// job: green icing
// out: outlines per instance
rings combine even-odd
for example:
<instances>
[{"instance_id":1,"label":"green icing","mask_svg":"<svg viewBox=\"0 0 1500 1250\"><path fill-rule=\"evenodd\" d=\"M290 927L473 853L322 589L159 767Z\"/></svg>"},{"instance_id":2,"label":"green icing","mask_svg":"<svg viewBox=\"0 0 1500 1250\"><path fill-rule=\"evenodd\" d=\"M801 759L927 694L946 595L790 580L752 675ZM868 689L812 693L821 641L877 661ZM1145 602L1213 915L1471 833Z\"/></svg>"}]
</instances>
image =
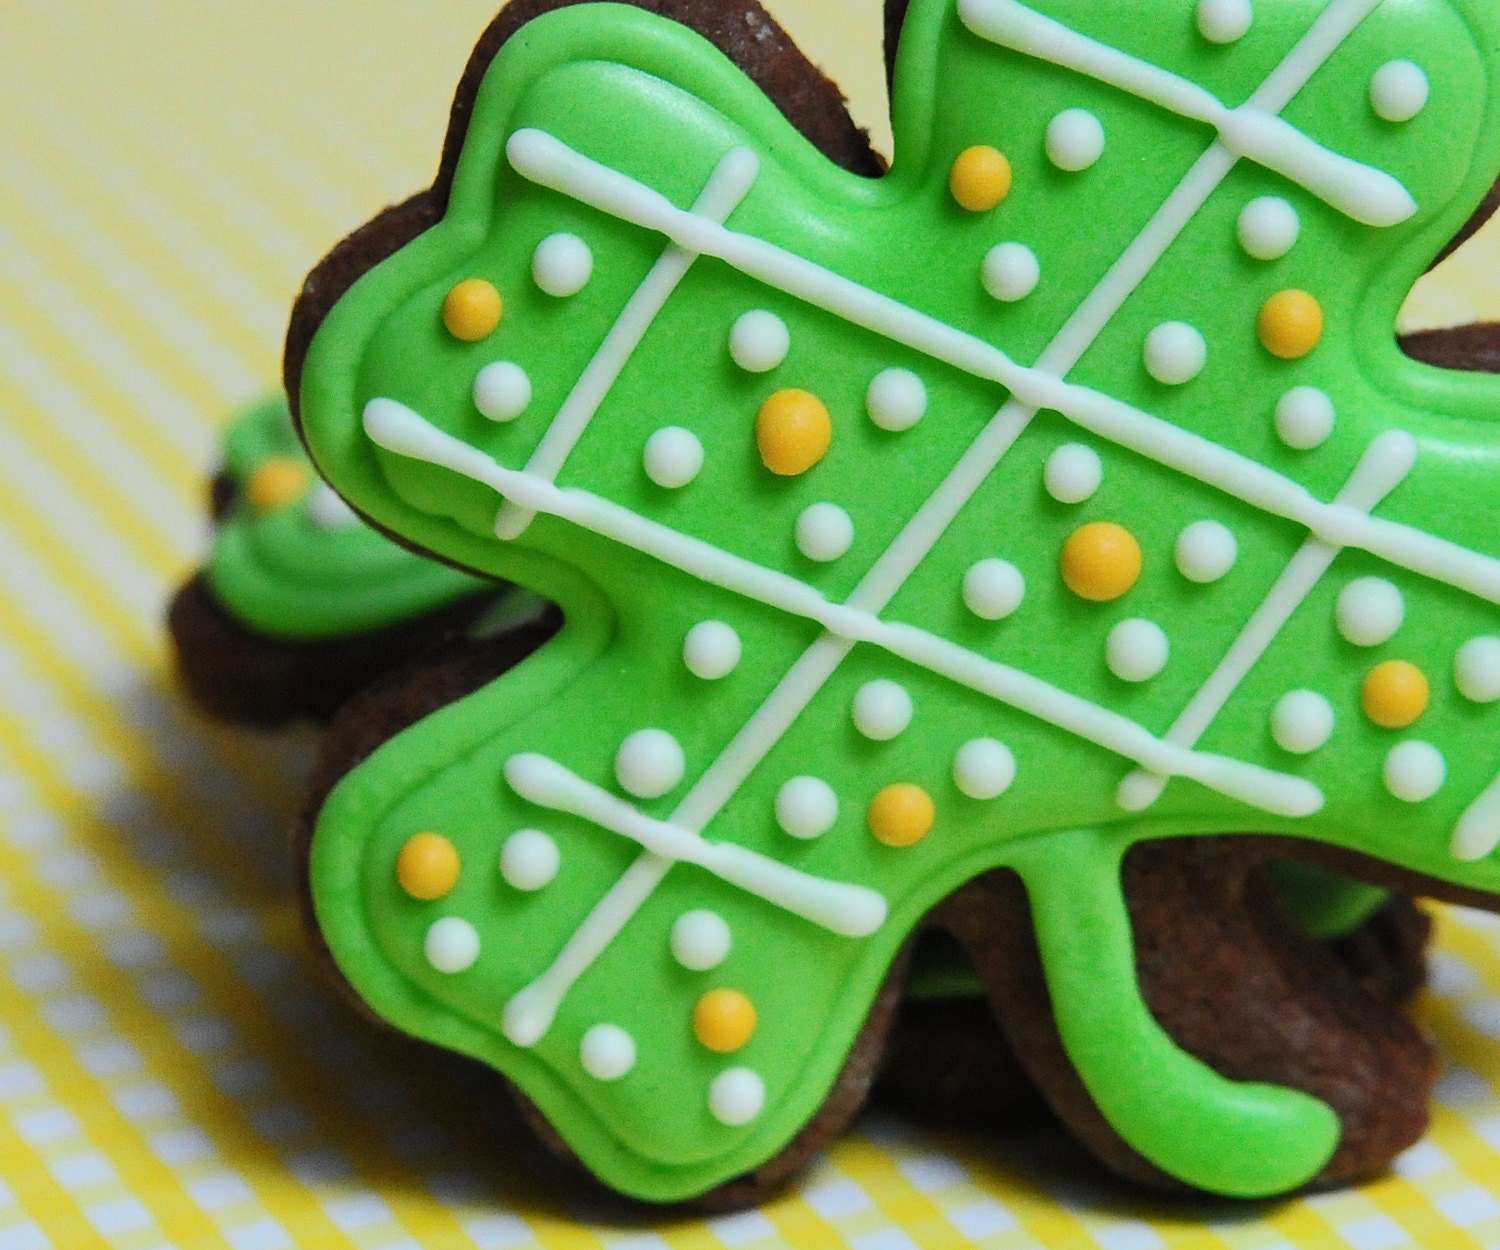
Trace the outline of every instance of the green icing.
<instances>
[{"instance_id":1,"label":"green icing","mask_svg":"<svg viewBox=\"0 0 1500 1250\"><path fill-rule=\"evenodd\" d=\"M293 428L283 397L270 397L252 406L235 419L224 440L224 469L236 488L230 509L217 528L205 573L217 599L233 617L259 632L292 639L328 638L392 625L423 614L483 588L489 583L399 547L350 513L322 525L309 512L310 493L319 489L314 471ZM305 470L310 490L275 508L257 510L245 497L245 487L256 470L272 459L290 460Z\"/></svg>"},{"instance_id":2,"label":"green icing","mask_svg":"<svg viewBox=\"0 0 1500 1250\"><path fill-rule=\"evenodd\" d=\"M1431 371L1400 356L1391 330L1402 297L1487 191L1500 160L1491 86L1500 25L1483 0L1376 2L1283 112L1320 145L1399 178L1418 206L1401 225L1363 226L1255 159L1236 162L1107 321L1067 377L1165 421L1133 417L1109 439L1041 410L879 614L910 629L862 643L828 641L813 621L731 588L752 563L843 603L1007 400L1003 386L835 314L840 290L798 288L805 267L750 278L737 238L763 240L1032 363L1210 149L1214 131L1120 89L976 36L947 0L914 0L902 38L894 98L897 162L887 179L868 183L831 167L712 47L678 26L618 5L565 10L538 20L502 50L483 81L444 221L361 278L317 331L303 378L302 413L313 453L345 495L387 528L460 564L519 581L563 606L568 627L516 670L395 738L344 779L322 811L311 852L315 909L339 966L374 1009L410 1033L485 1060L520 1084L593 1171L618 1190L661 1201L695 1194L759 1164L787 1143L824 1100L890 963L922 914L976 872L1009 864L1025 878L1062 1039L1088 1090L1124 1140L1161 1168L1204 1189L1245 1196L1283 1192L1318 1173L1339 1137L1331 1109L1298 1091L1229 1081L1174 1047L1140 1001L1118 871L1122 854L1140 839L1255 829L1328 843L1478 890L1500 890L1500 865L1450 854L1455 827L1495 780L1494 712L1454 688L1454 658L1468 639L1496 633L1495 522L1483 507L1500 472L1496 381ZM518 539L496 540L496 491L472 479L494 464L521 471L665 246L662 234L529 180L506 160L508 139L531 127L688 208L731 148L757 153L759 177L727 221L734 238L693 234L700 257L665 302L556 474L560 487ZM1300 600L1197 739L1198 751L1262 768L1234 797L1182 778L1139 815L1115 798L1143 739L1162 739L1219 665L1309 536L1304 525L1241 499L1246 464L1271 471L1278 498L1333 500L1379 433L1414 435L1416 461L1332 565ZM1251 32L1223 48L1197 34L1189 0L1038 0L1037 12L1240 104L1282 63L1325 6L1308 0L1258 0ZM1038 713L1029 684L994 698L911 657L913 629L958 644L960 676L984 659L1010 664L1078 700L1112 710L1142 732L1109 748ZM741 888L747 856L880 895L887 915L868 936L846 937ZM753 428L762 401L787 386L815 392L832 413L832 450L805 475L777 479L760 465ZM1123 524L1143 549L1144 573L1121 600L1086 603L1062 585L1058 552L1079 525ZM1257 310L1285 287L1314 292L1328 324L1318 349L1300 361L1274 360L1256 341ZM1385 659L1411 660L1429 677L1432 703L1410 730L1379 729L1359 705L1365 673ZM681 744L686 774L661 797L624 804L614 759L626 736L651 726ZM1340 590L1364 575L1389 579L1404 597L1405 623L1380 646L1355 647L1334 626ZM397 853L420 830L439 830L457 847L464 870L444 898L417 902L396 884ZM922 786L937 809L932 833L906 850L880 844L866 831L866 805L893 781ZM1015 189L991 214L960 211L946 186L957 153L983 142L1009 155ZM759 1011L754 1039L729 1056L698 1044L689 1020L702 993L739 989ZM1300 216L1300 240L1282 260L1253 261L1235 243L1241 208L1267 194L1286 198ZM1157 622L1171 639L1170 663L1154 679L1130 685L1105 665L1106 636L1131 617ZM1142 341L1164 321L1190 322L1209 345L1201 377L1169 388L1142 368ZM1300 453L1277 441L1271 417L1280 397L1297 385L1323 388L1339 414L1330 439ZM1192 583L1173 567L1178 532L1200 518L1221 521L1238 538L1238 563L1212 584ZM869 381L898 365L926 383L928 415L903 434L877 429L862 411ZM504 321L477 344L448 337L438 312L449 289L479 275L504 293ZM998 624L969 614L959 591L966 569L996 556L1025 574L1025 602ZM773 311L790 329L790 354L766 375L737 369L726 350L731 325L755 308ZM782 783L805 774L828 782L839 814L821 838L791 839L772 814ZM1272 708L1301 688L1327 697L1335 729L1322 749L1294 756L1271 736ZM1421 62L1433 87L1425 111L1399 125L1371 111L1371 75L1397 57ZM530 273L536 245L558 231L586 241L594 276L572 297L543 294ZM957 749L983 735L1010 747L1018 773L1001 798L970 799L953 780ZM900 683L915 709L909 729L885 743L865 739L850 721L855 692L876 677ZM1095 113L1108 140L1096 165L1065 174L1043 152L1048 123L1071 107ZM706 455L690 486L664 490L642 471L646 439L667 425L691 428ZM1447 761L1443 784L1422 803L1397 800L1383 781L1390 749L1411 739L1434 745ZM1063 506L1042 492L1048 454L1073 441L1099 452L1104 484L1086 503ZM734 940L712 972L690 972L669 951L674 922L695 908L718 913ZM561 854L556 879L529 892L496 871L502 844L517 829L542 829ZM1026 300L997 304L978 276L991 247L1019 240L1039 258L1042 281ZM478 370L500 360L526 369L534 398L516 421L487 421L471 398ZM706 619L732 625L744 654L730 675L707 682L683 667L683 637ZM801 556L792 536L800 513L833 501L854 523L848 553L823 565ZM618 1080L589 1075L580 1048L605 1023L635 1039L634 1065ZM1425 547L1416 572L1361 550L1398 526L1432 533L1477 555ZM1238 456L1228 476L1169 468L1182 431ZM595 789L549 793L522 756L546 756ZM600 499L652 524L616 540L594 530ZM604 826L657 836L680 824L675 868ZM551 1027L507 1032L549 988L563 991ZM722 1098L728 1069L764 1086L764 1107L736 1125L754 1099ZM383 442L416 428L404 451L374 444L361 419L376 398ZM669 559L635 549L675 532L701 544ZM816 661L848 651L824 682L802 683Z\"/></svg>"},{"instance_id":3,"label":"green icing","mask_svg":"<svg viewBox=\"0 0 1500 1250\"><path fill-rule=\"evenodd\" d=\"M1278 890L1288 910L1309 933L1321 939L1342 937L1352 932L1376 913L1391 897L1388 891L1311 865L1292 862L1276 862L1270 867Z\"/></svg>"},{"instance_id":4,"label":"green icing","mask_svg":"<svg viewBox=\"0 0 1500 1250\"><path fill-rule=\"evenodd\" d=\"M1228 1081L1177 1047L1151 1016L1137 989L1129 922L1118 884L1120 838L1086 829L1031 841L1018 854L1033 909L1038 943L1058 1026L1069 1054L1103 1115L1157 1166L1187 1183L1232 1196L1255 1196L1292 1189L1317 1173L1337 1146L1340 1125L1332 1109L1298 1091L1255 1083Z\"/></svg>"},{"instance_id":5,"label":"green icing","mask_svg":"<svg viewBox=\"0 0 1500 1250\"><path fill-rule=\"evenodd\" d=\"M903 990L903 998L919 1002L944 999L980 997L983 992L981 983L971 961L961 945L942 930L932 930L922 936L913 952L911 965Z\"/></svg>"}]
</instances>

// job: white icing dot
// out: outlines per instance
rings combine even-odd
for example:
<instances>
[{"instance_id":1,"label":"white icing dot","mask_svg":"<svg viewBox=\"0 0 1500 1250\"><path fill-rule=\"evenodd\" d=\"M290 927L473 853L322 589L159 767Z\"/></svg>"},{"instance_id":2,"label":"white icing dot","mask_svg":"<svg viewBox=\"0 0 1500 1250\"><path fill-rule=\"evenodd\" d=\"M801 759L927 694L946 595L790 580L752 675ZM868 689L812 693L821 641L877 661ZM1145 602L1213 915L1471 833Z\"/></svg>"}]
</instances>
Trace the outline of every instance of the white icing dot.
<instances>
[{"instance_id":1,"label":"white icing dot","mask_svg":"<svg viewBox=\"0 0 1500 1250\"><path fill-rule=\"evenodd\" d=\"M360 518L353 508L326 483L319 482L308 495L305 506L307 517L315 527L324 530L335 530L352 528L360 524Z\"/></svg>"},{"instance_id":2,"label":"white icing dot","mask_svg":"<svg viewBox=\"0 0 1500 1250\"><path fill-rule=\"evenodd\" d=\"M891 432L900 432L911 428L919 422L925 414L928 406L928 397L925 385L915 373L903 368L889 368L876 375L867 390L866 405L869 417L878 428Z\"/></svg>"},{"instance_id":3,"label":"white icing dot","mask_svg":"<svg viewBox=\"0 0 1500 1250\"><path fill-rule=\"evenodd\" d=\"M741 641L736 631L726 623L714 620L701 622L692 627L685 637L683 649L684 664L692 674L704 680L713 681L728 675L738 666L742 652Z\"/></svg>"},{"instance_id":4,"label":"white icing dot","mask_svg":"<svg viewBox=\"0 0 1500 1250\"><path fill-rule=\"evenodd\" d=\"M1286 200L1277 196L1263 196L1249 202L1239 215L1237 231L1239 242L1247 254L1256 259L1266 261L1278 259L1286 255L1296 243L1300 234L1300 219L1294 207Z\"/></svg>"},{"instance_id":5,"label":"white icing dot","mask_svg":"<svg viewBox=\"0 0 1500 1250\"><path fill-rule=\"evenodd\" d=\"M1365 577L1349 583L1338 596L1335 615L1339 631L1345 639L1356 646L1371 647L1382 645L1395 635L1404 621L1404 599L1398 588L1385 578Z\"/></svg>"},{"instance_id":6,"label":"white icing dot","mask_svg":"<svg viewBox=\"0 0 1500 1250\"><path fill-rule=\"evenodd\" d=\"M615 1081L627 1075L635 1065L637 1055L635 1041L625 1030L616 1025L606 1023L594 1025L585 1032L580 1045L580 1064L589 1075L600 1081Z\"/></svg>"},{"instance_id":7,"label":"white icing dot","mask_svg":"<svg viewBox=\"0 0 1500 1250\"><path fill-rule=\"evenodd\" d=\"M591 250L581 238L570 233L558 233L545 238L535 250L532 262L533 277L537 285L544 293L559 298L572 296L582 290L592 276L594 262Z\"/></svg>"},{"instance_id":8,"label":"white icing dot","mask_svg":"<svg viewBox=\"0 0 1500 1250\"><path fill-rule=\"evenodd\" d=\"M1009 562L998 558L989 558L976 563L965 574L962 591L964 603L975 616L991 621L1003 619L1016 611L1023 601L1026 587L1024 577L1018 568Z\"/></svg>"},{"instance_id":9,"label":"white icing dot","mask_svg":"<svg viewBox=\"0 0 1500 1250\"><path fill-rule=\"evenodd\" d=\"M660 797L675 788L685 773L685 759L681 746L672 735L661 729L649 728L634 732L623 741L616 755L615 772L621 787L638 798L648 799Z\"/></svg>"},{"instance_id":10,"label":"white icing dot","mask_svg":"<svg viewBox=\"0 0 1500 1250\"><path fill-rule=\"evenodd\" d=\"M505 840L501 850L500 867L502 878L515 889L530 892L542 889L554 879L560 866L560 854L554 839L540 830L527 829L518 831Z\"/></svg>"},{"instance_id":11,"label":"white icing dot","mask_svg":"<svg viewBox=\"0 0 1500 1250\"><path fill-rule=\"evenodd\" d=\"M1419 803L1431 798L1440 790L1446 779L1447 769L1445 758L1433 744L1412 739L1397 745L1388 753L1383 770L1383 778L1387 788L1394 797L1409 803Z\"/></svg>"},{"instance_id":12,"label":"white icing dot","mask_svg":"<svg viewBox=\"0 0 1500 1250\"><path fill-rule=\"evenodd\" d=\"M714 1078L709 1087L708 1103L711 1114L722 1124L732 1127L742 1126L756 1119L764 1108L765 1092L763 1080L747 1067L729 1068Z\"/></svg>"},{"instance_id":13,"label":"white icing dot","mask_svg":"<svg viewBox=\"0 0 1500 1250\"><path fill-rule=\"evenodd\" d=\"M798 549L809 559L823 563L834 561L844 555L852 544L854 533L852 521L845 510L831 503L824 502L811 505L800 514L795 527L795 539Z\"/></svg>"},{"instance_id":14,"label":"white icing dot","mask_svg":"<svg viewBox=\"0 0 1500 1250\"><path fill-rule=\"evenodd\" d=\"M1203 520L1189 525L1180 533L1175 546L1175 560L1180 573L1189 580L1201 584L1212 583L1224 577L1235 565L1238 555L1237 541L1233 533L1221 523L1213 520Z\"/></svg>"},{"instance_id":15,"label":"white icing dot","mask_svg":"<svg viewBox=\"0 0 1500 1250\"><path fill-rule=\"evenodd\" d=\"M681 966L691 971L708 971L720 965L728 955L732 944L731 931L726 921L715 912L704 909L695 909L680 916L671 929L670 946L673 956Z\"/></svg>"},{"instance_id":16,"label":"white icing dot","mask_svg":"<svg viewBox=\"0 0 1500 1250\"><path fill-rule=\"evenodd\" d=\"M790 349L790 332L782 318L768 311L757 310L746 313L737 319L730 333L729 348L732 359L740 368L752 373L764 373L774 369L784 361Z\"/></svg>"},{"instance_id":17,"label":"white icing dot","mask_svg":"<svg viewBox=\"0 0 1500 1250\"><path fill-rule=\"evenodd\" d=\"M431 966L439 972L454 974L464 971L474 964L480 952L480 941L476 930L469 922L457 917L445 917L434 922L427 931L424 941L424 953Z\"/></svg>"},{"instance_id":18,"label":"white icing dot","mask_svg":"<svg viewBox=\"0 0 1500 1250\"><path fill-rule=\"evenodd\" d=\"M1113 674L1122 680L1134 683L1147 681L1160 673L1168 661L1170 649L1167 637L1160 627L1149 620L1134 618L1119 623L1111 630L1106 642L1106 663Z\"/></svg>"},{"instance_id":19,"label":"white icing dot","mask_svg":"<svg viewBox=\"0 0 1500 1250\"><path fill-rule=\"evenodd\" d=\"M1069 172L1079 172L1089 168L1098 161L1105 148L1105 134L1101 123L1093 113L1080 107L1063 111L1053 118L1047 127L1045 143L1048 158L1059 169Z\"/></svg>"},{"instance_id":20,"label":"white icing dot","mask_svg":"<svg viewBox=\"0 0 1500 1250\"><path fill-rule=\"evenodd\" d=\"M863 736L876 741L888 741L900 735L909 725L913 715L913 705L910 695L902 685L887 679L878 679L866 683L860 687L855 696L852 707L852 718L857 729Z\"/></svg>"},{"instance_id":21,"label":"white icing dot","mask_svg":"<svg viewBox=\"0 0 1500 1250\"><path fill-rule=\"evenodd\" d=\"M1311 450L1321 445L1332 434L1336 419L1335 408L1329 396L1323 390L1303 385L1287 393L1278 403L1275 414L1275 428L1283 443L1296 450Z\"/></svg>"},{"instance_id":22,"label":"white icing dot","mask_svg":"<svg viewBox=\"0 0 1500 1250\"><path fill-rule=\"evenodd\" d=\"M657 485L667 489L678 489L692 482L701 470L704 460L704 451L700 441L692 432L682 427L672 426L657 430L648 439L644 448L643 463L648 477Z\"/></svg>"},{"instance_id":23,"label":"white icing dot","mask_svg":"<svg viewBox=\"0 0 1500 1250\"><path fill-rule=\"evenodd\" d=\"M774 802L775 814L778 825L788 834L798 839L811 840L827 832L837 820L839 805L837 797L829 785L821 779L809 776L797 776L780 786Z\"/></svg>"},{"instance_id":24,"label":"white icing dot","mask_svg":"<svg viewBox=\"0 0 1500 1250\"><path fill-rule=\"evenodd\" d=\"M1455 682L1461 694L1467 699L1476 703L1487 704L1500 699L1500 636L1479 636L1461 646L1455 661Z\"/></svg>"},{"instance_id":25,"label":"white icing dot","mask_svg":"<svg viewBox=\"0 0 1500 1250\"><path fill-rule=\"evenodd\" d=\"M1086 501L1096 493L1102 482L1102 463L1097 453L1090 447L1075 442L1059 446L1049 457L1044 468L1044 484L1049 495L1059 503L1076 504Z\"/></svg>"},{"instance_id":26,"label":"white icing dot","mask_svg":"<svg viewBox=\"0 0 1500 1250\"><path fill-rule=\"evenodd\" d=\"M1248 32L1253 22L1253 8L1250 0L1199 0L1196 12L1196 24L1201 35L1208 41L1222 45L1236 42Z\"/></svg>"},{"instance_id":27,"label":"white icing dot","mask_svg":"<svg viewBox=\"0 0 1500 1250\"><path fill-rule=\"evenodd\" d=\"M1030 295L1039 284L1041 273L1039 261L1031 248L1016 242L1008 242L996 246L987 253L982 268L982 282L987 292L998 301L1010 303L1019 301Z\"/></svg>"},{"instance_id":28,"label":"white icing dot","mask_svg":"<svg viewBox=\"0 0 1500 1250\"><path fill-rule=\"evenodd\" d=\"M1324 746L1331 736L1335 725L1335 715L1333 707L1325 697L1311 690L1298 690L1289 693L1278 701L1272 714L1272 735L1277 744L1283 749L1293 754L1306 755Z\"/></svg>"},{"instance_id":29,"label":"white icing dot","mask_svg":"<svg viewBox=\"0 0 1500 1250\"><path fill-rule=\"evenodd\" d=\"M526 372L517 364L506 360L489 364L480 370L473 385L472 396L475 406L482 415L497 422L514 421L526 408L532 400L532 385Z\"/></svg>"},{"instance_id":30,"label":"white icing dot","mask_svg":"<svg viewBox=\"0 0 1500 1250\"><path fill-rule=\"evenodd\" d=\"M1202 335L1195 327L1183 322L1167 322L1156 327L1147 336L1144 348L1144 360L1147 370L1153 378L1166 385L1182 385L1194 379L1201 373L1207 362L1207 345Z\"/></svg>"},{"instance_id":31,"label":"white icing dot","mask_svg":"<svg viewBox=\"0 0 1500 1250\"><path fill-rule=\"evenodd\" d=\"M1406 122L1417 116L1426 106L1430 93L1430 85L1428 77L1421 67L1408 60L1395 60L1384 65L1373 75L1370 91L1371 104L1379 117L1390 122Z\"/></svg>"},{"instance_id":32,"label":"white icing dot","mask_svg":"<svg viewBox=\"0 0 1500 1250\"><path fill-rule=\"evenodd\" d=\"M992 738L980 737L965 743L956 753L953 770L954 781L960 791L971 799L985 800L996 798L1008 790L1015 779L1017 768L1013 753L1002 743Z\"/></svg>"}]
</instances>

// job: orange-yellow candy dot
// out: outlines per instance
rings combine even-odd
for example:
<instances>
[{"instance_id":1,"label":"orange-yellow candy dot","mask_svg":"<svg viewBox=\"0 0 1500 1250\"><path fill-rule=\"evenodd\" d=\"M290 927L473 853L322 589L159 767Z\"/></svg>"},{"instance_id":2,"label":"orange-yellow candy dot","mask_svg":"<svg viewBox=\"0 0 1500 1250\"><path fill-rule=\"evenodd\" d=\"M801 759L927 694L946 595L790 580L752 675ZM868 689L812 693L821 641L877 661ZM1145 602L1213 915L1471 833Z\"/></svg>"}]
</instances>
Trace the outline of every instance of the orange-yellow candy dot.
<instances>
[{"instance_id":1,"label":"orange-yellow candy dot","mask_svg":"<svg viewBox=\"0 0 1500 1250\"><path fill-rule=\"evenodd\" d=\"M729 1053L738 1050L748 1043L755 1031L757 1023L757 1013L750 999L738 991L727 989L716 989L704 995L695 1006L692 1019L694 1032L700 1043L710 1050L720 1053Z\"/></svg>"},{"instance_id":2,"label":"orange-yellow candy dot","mask_svg":"<svg viewBox=\"0 0 1500 1250\"><path fill-rule=\"evenodd\" d=\"M1074 532L1064 545L1061 558L1061 571L1065 584L1081 598L1095 602L1108 602L1123 596L1136 584L1142 570L1142 554L1138 542L1130 532L1118 524L1107 522L1094 522L1083 526Z\"/></svg>"},{"instance_id":3,"label":"orange-yellow candy dot","mask_svg":"<svg viewBox=\"0 0 1500 1250\"><path fill-rule=\"evenodd\" d=\"M1389 729L1399 729L1412 725L1423 715L1429 705L1430 689L1428 681L1420 669L1406 661L1394 660L1380 663L1367 674L1362 690L1362 705L1368 717L1376 724Z\"/></svg>"},{"instance_id":4,"label":"orange-yellow candy dot","mask_svg":"<svg viewBox=\"0 0 1500 1250\"><path fill-rule=\"evenodd\" d=\"M955 160L950 173L950 190L956 202L970 212L987 212L998 206L1009 194L1012 184L1012 170L1008 159L993 147L978 145L966 149Z\"/></svg>"},{"instance_id":5,"label":"orange-yellow candy dot","mask_svg":"<svg viewBox=\"0 0 1500 1250\"><path fill-rule=\"evenodd\" d=\"M456 338L466 342L476 342L485 338L495 330L503 314L503 300L494 285L482 279L472 278L460 282L450 290L443 303L442 318L447 331Z\"/></svg>"},{"instance_id":6,"label":"orange-yellow candy dot","mask_svg":"<svg viewBox=\"0 0 1500 1250\"><path fill-rule=\"evenodd\" d=\"M398 883L407 894L416 899L429 901L444 897L456 885L460 871L460 861L457 851L447 838L433 832L423 832L412 837L403 846L398 856L396 868Z\"/></svg>"},{"instance_id":7,"label":"orange-yellow candy dot","mask_svg":"<svg viewBox=\"0 0 1500 1250\"><path fill-rule=\"evenodd\" d=\"M1287 360L1299 359L1309 354L1320 342L1324 327L1323 311L1318 301L1306 291L1290 289L1274 294L1262 307L1258 320L1258 335L1265 348L1275 356Z\"/></svg>"},{"instance_id":8,"label":"orange-yellow candy dot","mask_svg":"<svg viewBox=\"0 0 1500 1250\"><path fill-rule=\"evenodd\" d=\"M770 471L780 476L795 476L807 471L822 459L830 447L833 434L831 420L826 406L815 396L803 390L787 389L775 393L766 400L759 410L756 427L756 439L761 458Z\"/></svg>"},{"instance_id":9,"label":"orange-yellow candy dot","mask_svg":"<svg viewBox=\"0 0 1500 1250\"><path fill-rule=\"evenodd\" d=\"M286 457L273 457L265 461L253 471L246 485L246 498L256 511L269 511L300 498L309 485L310 475L307 469L296 460Z\"/></svg>"},{"instance_id":10,"label":"orange-yellow candy dot","mask_svg":"<svg viewBox=\"0 0 1500 1250\"><path fill-rule=\"evenodd\" d=\"M928 793L919 786L909 783L896 783L883 788L871 802L867 817L870 830L878 841L890 847L907 847L921 840L930 831L935 819L934 803Z\"/></svg>"}]
</instances>

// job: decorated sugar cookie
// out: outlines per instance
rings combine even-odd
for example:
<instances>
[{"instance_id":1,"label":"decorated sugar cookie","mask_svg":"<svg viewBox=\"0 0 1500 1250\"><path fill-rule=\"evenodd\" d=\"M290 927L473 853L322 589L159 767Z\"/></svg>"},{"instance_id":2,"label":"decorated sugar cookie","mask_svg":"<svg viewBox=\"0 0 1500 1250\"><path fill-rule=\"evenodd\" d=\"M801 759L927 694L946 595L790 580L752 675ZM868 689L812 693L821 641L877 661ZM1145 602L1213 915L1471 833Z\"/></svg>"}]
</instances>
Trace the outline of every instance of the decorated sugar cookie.
<instances>
[{"instance_id":1,"label":"decorated sugar cookie","mask_svg":"<svg viewBox=\"0 0 1500 1250\"><path fill-rule=\"evenodd\" d=\"M314 471L294 431L283 400L269 398L238 415L225 436L224 469L214 485L216 525L208 562L176 594L169 615L179 672L188 689L206 709L235 721L270 725L301 716L326 716L371 678L451 634L469 630L512 633L540 620L544 606L537 597L417 556L373 531Z\"/></svg>"},{"instance_id":2,"label":"decorated sugar cookie","mask_svg":"<svg viewBox=\"0 0 1500 1250\"><path fill-rule=\"evenodd\" d=\"M1235 9L1166 0L1121 9L1073 0L913 0L901 36L894 95L897 162L879 181L850 174L805 140L721 50L723 28L606 5L500 18L460 95L449 161L433 195L334 254L295 318L289 360L304 438L338 492L401 539L559 602L568 622L558 638L505 676L398 735L343 777L319 811L309 865L317 921L341 972L376 1011L412 1034L483 1059L515 1082L592 1173L619 1190L661 1202L701 1195L797 1158L878 1043L910 933L928 913L963 942L1022 1062L1081 1141L1125 1175L1250 1198L1368 1172L1419 1133L1432 1063L1415 1032L1373 999L1320 994L1309 944L1271 930L1247 904L1255 863L1272 852L1477 902L1497 892L1500 550L1490 499L1500 478L1499 385L1403 359L1391 327L1409 286L1466 221L1500 169L1500 127L1488 102L1500 27L1480 0L1268 0Z\"/></svg>"}]
</instances>

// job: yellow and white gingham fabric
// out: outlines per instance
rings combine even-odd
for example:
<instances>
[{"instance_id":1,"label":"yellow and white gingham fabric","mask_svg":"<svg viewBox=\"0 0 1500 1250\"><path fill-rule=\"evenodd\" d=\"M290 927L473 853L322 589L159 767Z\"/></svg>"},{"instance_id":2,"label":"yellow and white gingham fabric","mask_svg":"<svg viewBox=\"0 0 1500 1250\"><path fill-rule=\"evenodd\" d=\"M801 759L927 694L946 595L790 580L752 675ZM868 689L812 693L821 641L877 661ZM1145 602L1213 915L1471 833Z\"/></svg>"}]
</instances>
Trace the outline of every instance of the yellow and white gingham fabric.
<instances>
[{"instance_id":1,"label":"yellow and white gingham fabric","mask_svg":"<svg viewBox=\"0 0 1500 1250\"><path fill-rule=\"evenodd\" d=\"M177 1247L615 1247L849 1247L877 1250L963 1245L1150 1250L1154 1247L1500 1247L1500 924L1480 916L1445 914L1434 989L1419 1009L1446 1062L1433 1132L1385 1179L1359 1190L1277 1206L1152 1206L1077 1165L1057 1136L988 1140L941 1136L870 1117L810 1171L799 1190L763 1210L714 1220L667 1220L544 1186L510 1155L455 1066L359 1025L321 984L296 926L283 838L307 768L311 736L260 737L213 728L186 710L170 690L160 623L165 595L205 546L204 489L225 415L275 381L284 318L300 277L340 234L430 178L453 81L489 15L490 0L254 0L5 0L0 6L0 1250ZM877 0L772 0L771 6L848 88L864 120L883 112ZM1413 325L1500 314L1500 229L1413 300Z\"/></svg>"}]
</instances>

